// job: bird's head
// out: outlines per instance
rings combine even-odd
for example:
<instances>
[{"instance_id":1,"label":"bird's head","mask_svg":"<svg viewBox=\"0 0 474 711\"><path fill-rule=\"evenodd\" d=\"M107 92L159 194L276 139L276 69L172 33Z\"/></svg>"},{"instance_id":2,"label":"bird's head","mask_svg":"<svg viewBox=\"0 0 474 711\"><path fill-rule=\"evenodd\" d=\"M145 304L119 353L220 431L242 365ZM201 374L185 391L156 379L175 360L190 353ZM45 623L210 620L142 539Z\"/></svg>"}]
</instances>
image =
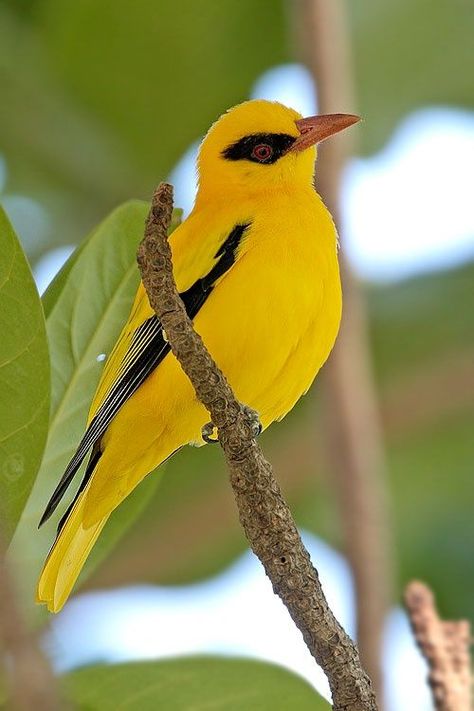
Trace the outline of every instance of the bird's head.
<instances>
[{"instance_id":1,"label":"bird's head","mask_svg":"<svg viewBox=\"0 0 474 711\"><path fill-rule=\"evenodd\" d=\"M251 193L256 191L310 184L313 177L317 143L359 121L359 117L347 114L334 114L304 118L298 112L279 103L263 100L251 100L236 106L225 113L212 126L204 139L200 148L198 160L199 194L214 194L218 192L243 191Z\"/></svg>"}]
</instances>

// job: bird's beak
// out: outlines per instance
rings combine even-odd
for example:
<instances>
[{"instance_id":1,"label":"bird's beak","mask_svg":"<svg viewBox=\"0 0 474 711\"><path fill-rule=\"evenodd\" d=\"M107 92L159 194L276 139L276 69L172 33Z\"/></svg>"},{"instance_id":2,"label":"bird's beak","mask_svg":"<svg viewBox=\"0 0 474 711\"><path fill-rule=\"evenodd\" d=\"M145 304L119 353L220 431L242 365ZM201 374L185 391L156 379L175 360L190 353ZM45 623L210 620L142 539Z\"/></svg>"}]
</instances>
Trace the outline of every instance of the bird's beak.
<instances>
[{"instance_id":1,"label":"bird's beak","mask_svg":"<svg viewBox=\"0 0 474 711\"><path fill-rule=\"evenodd\" d=\"M288 151L301 151L306 149L345 129L361 120L359 116L348 114L328 114L326 115L312 116L294 121L300 133Z\"/></svg>"}]
</instances>

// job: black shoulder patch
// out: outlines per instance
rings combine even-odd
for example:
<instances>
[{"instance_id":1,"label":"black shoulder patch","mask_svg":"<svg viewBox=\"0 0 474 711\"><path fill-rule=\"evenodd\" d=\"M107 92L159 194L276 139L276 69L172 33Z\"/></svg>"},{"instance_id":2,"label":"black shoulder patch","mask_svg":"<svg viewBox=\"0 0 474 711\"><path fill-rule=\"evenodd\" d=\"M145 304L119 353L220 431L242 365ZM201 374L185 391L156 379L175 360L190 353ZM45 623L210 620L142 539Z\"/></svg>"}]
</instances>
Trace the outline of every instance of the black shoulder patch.
<instances>
[{"instance_id":1,"label":"black shoulder patch","mask_svg":"<svg viewBox=\"0 0 474 711\"><path fill-rule=\"evenodd\" d=\"M217 280L227 272L235 262L237 250L245 233L250 224L242 224L235 226L216 253L214 258L218 260L207 275L199 279L188 289L180 294L186 308L189 317L193 319L212 291Z\"/></svg>"}]
</instances>

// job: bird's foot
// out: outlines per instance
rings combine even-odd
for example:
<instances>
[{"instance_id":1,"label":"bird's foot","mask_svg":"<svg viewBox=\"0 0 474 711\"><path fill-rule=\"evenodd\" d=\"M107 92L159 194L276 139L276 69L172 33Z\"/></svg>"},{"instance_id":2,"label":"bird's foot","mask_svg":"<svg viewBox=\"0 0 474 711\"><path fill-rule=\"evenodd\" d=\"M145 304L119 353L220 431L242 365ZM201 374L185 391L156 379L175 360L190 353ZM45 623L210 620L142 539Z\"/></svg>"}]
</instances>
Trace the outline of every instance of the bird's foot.
<instances>
[{"instance_id":1,"label":"bird's foot","mask_svg":"<svg viewBox=\"0 0 474 711\"><path fill-rule=\"evenodd\" d=\"M259 418L259 414L254 410L246 405L244 405L243 410L247 417L248 417L249 423L253 437L258 437L261 433L263 429L262 425Z\"/></svg>"},{"instance_id":2,"label":"bird's foot","mask_svg":"<svg viewBox=\"0 0 474 711\"><path fill-rule=\"evenodd\" d=\"M247 416L252 436L257 437L262 433L263 428L260 422L259 416L257 412L244 404L243 409L244 414ZM201 437L206 444L214 444L219 442L218 437L213 436L216 430L216 428L213 422L207 422L201 429Z\"/></svg>"},{"instance_id":3,"label":"bird's foot","mask_svg":"<svg viewBox=\"0 0 474 711\"><path fill-rule=\"evenodd\" d=\"M215 425L211 422L207 422L201 429L201 436L204 442L208 444L213 444L218 443L218 438L213 436L215 429Z\"/></svg>"}]
</instances>

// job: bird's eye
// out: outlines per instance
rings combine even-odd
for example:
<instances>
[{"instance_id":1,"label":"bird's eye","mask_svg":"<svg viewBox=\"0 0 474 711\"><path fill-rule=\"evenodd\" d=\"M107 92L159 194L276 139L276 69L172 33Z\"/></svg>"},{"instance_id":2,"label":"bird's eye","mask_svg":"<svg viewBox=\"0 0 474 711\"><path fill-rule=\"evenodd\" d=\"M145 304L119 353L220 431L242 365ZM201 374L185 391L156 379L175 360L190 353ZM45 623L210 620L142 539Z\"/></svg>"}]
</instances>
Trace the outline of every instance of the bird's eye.
<instances>
[{"instance_id":1,"label":"bird's eye","mask_svg":"<svg viewBox=\"0 0 474 711\"><path fill-rule=\"evenodd\" d=\"M270 145L262 143L255 146L252 151L252 158L253 158L260 162L264 162L271 158L273 151L272 147Z\"/></svg>"}]
</instances>

